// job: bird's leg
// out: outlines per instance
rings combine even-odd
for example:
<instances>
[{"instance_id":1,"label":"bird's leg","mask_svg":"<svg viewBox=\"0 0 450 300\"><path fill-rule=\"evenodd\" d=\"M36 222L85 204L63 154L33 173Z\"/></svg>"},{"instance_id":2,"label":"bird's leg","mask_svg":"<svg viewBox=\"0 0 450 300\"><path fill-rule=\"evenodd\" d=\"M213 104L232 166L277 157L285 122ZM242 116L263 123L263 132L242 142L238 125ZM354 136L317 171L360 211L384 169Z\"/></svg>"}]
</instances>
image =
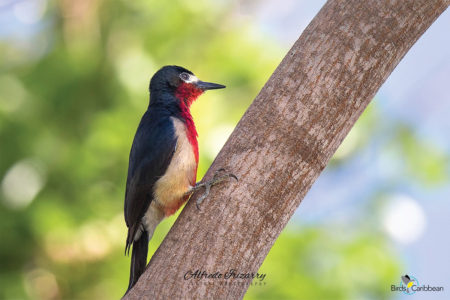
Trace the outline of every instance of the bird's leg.
<instances>
[{"instance_id":1,"label":"bird's leg","mask_svg":"<svg viewBox=\"0 0 450 300\"><path fill-rule=\"evenodd\" d=\"M238 179L234 174L230 173L220 174L227 171L226 170L222 168L218 170L217 170L211 180L204 182L200 182L198 183L188 191L185 195L191 195L202 188L205 187L205 191L196 201L197 210L198 209L200 210L199 206L208 195L212 186L220 183L230 178L234 178L237 182L239 180Z\"/></svg>"}]
</instances>

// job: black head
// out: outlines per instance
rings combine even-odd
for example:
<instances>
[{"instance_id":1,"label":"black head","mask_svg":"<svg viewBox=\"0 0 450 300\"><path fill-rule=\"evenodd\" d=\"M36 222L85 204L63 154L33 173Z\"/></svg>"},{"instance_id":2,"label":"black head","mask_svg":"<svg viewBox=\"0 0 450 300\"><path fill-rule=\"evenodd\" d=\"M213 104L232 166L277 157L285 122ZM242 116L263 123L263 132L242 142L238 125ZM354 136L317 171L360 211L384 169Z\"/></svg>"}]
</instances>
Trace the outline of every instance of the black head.
<instances>
[{"instance_id":1,"label":"black head","mask_svg":"<svg viewBox=\"0 0 450 300\"><path fill-rule=\"evenodd\" d=\"M164 66L154 74L150 82L150 87L149 85L150 92L157 91L166 91L175 93L175 92L181 85L186 84L190 85L203 91L213 89L218 89L225 88L225 86L219 84L201 81L190 71L182 67L172 65L174 66Z\"/></svg>"}]
</instances>

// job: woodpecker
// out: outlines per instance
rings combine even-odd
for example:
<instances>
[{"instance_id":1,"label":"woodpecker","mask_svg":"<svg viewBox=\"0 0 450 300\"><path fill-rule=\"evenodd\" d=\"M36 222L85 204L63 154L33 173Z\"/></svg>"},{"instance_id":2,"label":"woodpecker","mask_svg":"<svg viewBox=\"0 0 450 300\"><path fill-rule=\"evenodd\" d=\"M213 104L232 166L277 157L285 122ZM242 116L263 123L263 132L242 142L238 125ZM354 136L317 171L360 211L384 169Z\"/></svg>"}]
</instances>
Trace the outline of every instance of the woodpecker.
<instances>
[{"instance_id":1,"label":"woodpecker","mask_svg":"<svg viewBox=\"0 0 450 300\"><path fill-rule=\"evenodd\" d=\"M196 184L196 179L199 156L196 128L190 110L191 104L206 90L226 88L224 85L201 81L190 71L180 66L165 66L156 72L150 81L150 98L149 105L140 122L130 152L128 173L126 186L124 210L125 220L128 230L125 250L126 254L132 249L129 285L127 292L133 287L145 269L147 261L148 244L156 227L163 219L175 213L189 198L192 193L201 187L205 187L208 193L211 185L224 181L226 177L236 177L231 174L219 176L217 172L212 181L205 183ZM197 206L205 198L206 193L197 200Z\"/></svg>"}]
</instances>

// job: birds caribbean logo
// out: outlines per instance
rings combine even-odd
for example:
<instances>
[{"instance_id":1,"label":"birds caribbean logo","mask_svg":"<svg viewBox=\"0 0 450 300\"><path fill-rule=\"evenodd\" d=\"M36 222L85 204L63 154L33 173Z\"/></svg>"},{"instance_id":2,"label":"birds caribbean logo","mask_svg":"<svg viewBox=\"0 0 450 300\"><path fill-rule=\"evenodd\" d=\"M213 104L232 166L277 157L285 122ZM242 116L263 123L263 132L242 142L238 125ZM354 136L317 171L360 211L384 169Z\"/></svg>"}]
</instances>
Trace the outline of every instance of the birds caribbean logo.
<instances>
[{"instance_id":1,"label":"birds caribbean logo","mask_svg":"<svg viewBox=\"0 0 450 300\"><path fill-rule=\"evenodd\" d=\"M414 294L415 292L416 291L411 288L414 286L418 286L419 284L419 283L416 278L413 277L406 274L403 276L401 276L402 284L406 289L407 290L403 292L406 294Z\"/></svg>"}]
</instances>

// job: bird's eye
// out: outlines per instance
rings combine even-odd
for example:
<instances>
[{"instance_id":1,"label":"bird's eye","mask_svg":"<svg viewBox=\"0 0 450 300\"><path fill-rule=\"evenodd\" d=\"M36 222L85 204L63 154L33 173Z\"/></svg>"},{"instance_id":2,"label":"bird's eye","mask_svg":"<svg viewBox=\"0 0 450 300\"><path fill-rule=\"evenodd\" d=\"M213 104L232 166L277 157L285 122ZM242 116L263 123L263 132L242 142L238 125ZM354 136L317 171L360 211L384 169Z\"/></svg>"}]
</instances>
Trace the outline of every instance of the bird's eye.
<instances>
[{"instance_id":1,"label":"bird's eye","mask_svg":"<svg viewBox=\"0 0 450 300\"><path fill-rule=\"evenodd\" d=\"M187 73L184 72L179 75L182 80L185 81L189 81L190 79L190 75Z\"/></svg>"}]
</instances>

